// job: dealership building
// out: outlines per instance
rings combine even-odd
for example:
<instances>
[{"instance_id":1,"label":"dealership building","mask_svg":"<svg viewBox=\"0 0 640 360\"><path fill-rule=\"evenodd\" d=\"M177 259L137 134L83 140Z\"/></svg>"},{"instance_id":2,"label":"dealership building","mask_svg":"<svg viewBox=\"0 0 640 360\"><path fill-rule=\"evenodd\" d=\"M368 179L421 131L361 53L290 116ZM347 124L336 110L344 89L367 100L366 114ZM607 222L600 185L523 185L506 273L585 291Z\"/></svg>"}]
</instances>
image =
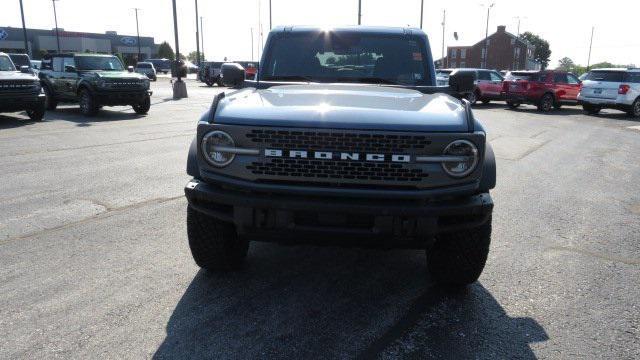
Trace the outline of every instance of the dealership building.
<instances>
[{"instance_id":1,"label":"dealership building","mask_svg":"<svg viewBox=\"0 0 640 360\"><path fill-rule=\"evenodd\" d=\"M136 35L121 35L114 31L108 31L103 34L95 33L73 32L58 28L61 52L89 52L109 54L121 53L127 62L136 60L138 53L138 39ZM28 52L31 57L37 59L46 53L55 53L58 49L56 37L56 30L27 29L27 40L29 48ZM22 28L6 27L0 27L0 52L24 52L24 37ZM158 50L153 37L140 37L140 46L141 60L154 57Z\"/></svg>"}]
</instances>

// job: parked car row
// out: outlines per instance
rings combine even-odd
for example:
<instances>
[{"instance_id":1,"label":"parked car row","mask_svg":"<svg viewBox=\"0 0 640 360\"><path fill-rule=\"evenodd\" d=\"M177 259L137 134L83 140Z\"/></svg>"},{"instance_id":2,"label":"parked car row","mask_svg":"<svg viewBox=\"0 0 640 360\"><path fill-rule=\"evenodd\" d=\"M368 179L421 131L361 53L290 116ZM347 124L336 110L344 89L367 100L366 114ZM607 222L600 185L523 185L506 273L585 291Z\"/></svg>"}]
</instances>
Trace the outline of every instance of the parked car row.
<instances>
[{"instance_id":1,"label":"parked car row","mask_svg":"<svg viewBox=\"0 0 640 360\"><path fill-rule=\"evenodd\" d=\"M537 106L540 111L547 112L555 109L559 109L564 105L582 105L585 111L590 114L597 114L600 110L605 108L621 110L634 117L640 117L640 69L617 69L595 69L584 75L582 79L571 73L557 70L515 71L508 72L504 75L497 71L482 69L441 69L437 71L436 78L438 86L447 86L449 77L454 71L471 73L476 78L474 91L467 94L467 98L473 105L479 101L486 103L493 101L505 101L509 108L515 109L523 104L529 104Z\"/></svg>"},{"instance_id":2,"label":"parked car row","mask_svg":"<svg viewBox=\"0 0 640 360\"><path fill-rule=\"evenodd\" d=\"M216 84L223 87L221 71L221 68L224 62L203 62L200 67L197 77L197 80L205 83L210 87ZM259 66L259 62L245 61L235 61L245 69L245 78L251 80L255 78Z\"/></svg>"},{"instance_id":3,"label":"parked car row","mask_svg":"<svg viewBox=\"0 0 640 360\"><path fill-rule=\"evenodd\" d=\"M26 110L30 119L38 121L42 119L46 110L54 111L59 103L78 103L81 111L85 116L93 116L104 106L131 105L137 114L146 114L150 110L152 93L147 73L143 75L135 72L133 67L125 69L122 63L116 56L96 54L62 54L46 55L41 62L41 67L37 76L28 65L23 65L18 70L10 57L6 54L0 53L0 112L12 112ZM31 65L28 56L23 54L26 58L25 63Z\"/></svg>"}]
</instances>

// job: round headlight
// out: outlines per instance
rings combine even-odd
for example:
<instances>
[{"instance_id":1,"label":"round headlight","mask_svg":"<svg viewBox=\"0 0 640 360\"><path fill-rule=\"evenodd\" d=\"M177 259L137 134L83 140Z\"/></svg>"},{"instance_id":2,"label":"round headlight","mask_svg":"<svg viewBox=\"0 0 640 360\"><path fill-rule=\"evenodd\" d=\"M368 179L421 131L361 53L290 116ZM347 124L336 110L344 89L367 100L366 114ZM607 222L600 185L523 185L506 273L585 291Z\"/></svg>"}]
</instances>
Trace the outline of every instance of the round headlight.
<instances>
[{"instance_id":1,"label":"round headlight","mask_svg":"<svg viewBox=\"0 0 640 360\"><path fill-rule=\"evenodd\" d=\"M467 140L456 140L449 144L445 149L443 155L455 158L450 161L443 161L442 166L444 170L448 175L458 178L465 177L474 171L478 163L479 154L476 146L471 142Z\"/></svg>"},{"instance_id":2,"label":"round headlight","mask_svg":"<svg viewBox=\"0 0 640 360\"><path fill-rule=\"evenodd\" d=\"M219 167L224 167L231 163L235 159L235 154L221 151L219 151L219 148L230 148L235 146L235 143L230 135L222 131L213 131L208 133L203 137L201 145L205 159L212 165Z\"/></svg>"}]
</instances>

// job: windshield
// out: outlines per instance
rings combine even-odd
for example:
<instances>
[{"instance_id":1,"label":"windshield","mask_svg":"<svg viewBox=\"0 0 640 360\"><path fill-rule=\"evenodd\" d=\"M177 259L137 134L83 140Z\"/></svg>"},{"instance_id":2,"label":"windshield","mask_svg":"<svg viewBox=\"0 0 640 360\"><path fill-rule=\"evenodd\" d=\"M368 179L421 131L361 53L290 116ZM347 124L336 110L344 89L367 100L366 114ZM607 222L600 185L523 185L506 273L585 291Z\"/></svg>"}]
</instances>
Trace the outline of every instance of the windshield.
<instances>
[{"instance_id":1,"label":"windshield","mask_svg":"<svg viewBox=\"0 0 640 360\"><path fill-rule=\"evenodd\" d=\"M15 68L9 57L5 56L0 56L0 71L15 71Z\"/></svg>"},{"instance_id":2,"label":"windshield","mask_svg":"<svg viewBox=\"0 0 640 360\"><path fill-rule=\"evenodd\" d=\"M88 56L78 56L75 60L78 70L94 70L117 71L123 71L124 69L122 64L118 58L114 56L106 57L99 56L94 57Z\"/></svg>"},{"instance_id":3,"label":"windshield","mask_svg":"<svg viewBox=\"0 0 640 360\"><path fill-rule=\"evenodd\" d=\"M521 72L509 72L506 77L505 80L523 80L534 81L538 81L539 77L539 73Z\"/></svg>"},{"instance_id":4,"label":"windshield","mask_svg":"<svg viewBox=\"0 0 640 360\"><path fill-rule=\"evenodd\" d=\"M405 35L388 35L330 32L302 32L289 34L285 37L274 37L265 60L265 68L261 76L261 80L284 81L348 82L413 85L431 85L431 75L428 71L428 58L422 42L419 38Z\"/></svg>"},{"instance_id":5,"label":"windshield","mask_svg":"<svg viewBox=\"0 0 640 360\"><path fill-rule=\"evenodd\" d=\"M10 55L10 57L17 69L23 66L31 67L31 64L28 56L24 55Z\"/></svg>"},{"instance_id":6,"label":"windshield","mask_svg":"<svg viewBox=\"0 0 640 360\"><path fill-rule=\"evenodd\" d=\"M452 73L452 70L439 70L436 72L436 76L440 76L447 77Z\"/></svg>"},{"instance_id":7,"label":"windshield","mask_svg":"<svg viewBox=\"0 0 640 360\"><path fill-rule=\"evenodd\" d=\"M153 66L149 63L139 63L138 62L137 67L143 69L148 69L152 67Z\"/></svg>"}]
</instances>

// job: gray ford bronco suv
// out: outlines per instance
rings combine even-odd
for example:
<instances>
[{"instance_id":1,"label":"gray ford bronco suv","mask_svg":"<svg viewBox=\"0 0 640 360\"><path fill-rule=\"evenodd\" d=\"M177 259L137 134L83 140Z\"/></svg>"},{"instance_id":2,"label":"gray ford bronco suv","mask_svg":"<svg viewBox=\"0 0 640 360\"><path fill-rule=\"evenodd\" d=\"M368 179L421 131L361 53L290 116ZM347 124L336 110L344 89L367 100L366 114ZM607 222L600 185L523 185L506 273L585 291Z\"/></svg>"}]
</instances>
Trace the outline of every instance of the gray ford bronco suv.
<instances>
[{"instance_id":1,"label":"gray ford bronco suv","mask_svg":"<svg viewBox=\"0 0 640 360\"><path fill-rule=\"evenodd\" d=\"M112 55L90 54L57 54L45 56L42 61L42 66L39 74L47 100L47 110L55 110L59 102L79 103L81 112L86 116L95 116L99 109L104 106L131 105L137 114L146 114L150 109L151 103L150 99L151 95L149 79L144 75L133 72L133 68L126 70L119 59Z\"/></svg>"},{"instance_id":2,"label":"gray ford bronco suv","mask_svg":"<svg viewBox=\"0 0 640 360\"><path fill-rule=\"evenodd\" d=\"M270 32L255 81L245 80L244 69L237 64L222 65L223 81L238 91L216 96L209 110L201 118L188 155L187 173L194 178L186 184L188 240L195 262L209 271L239 268L247 254L249 241L267 241L425 249L430 277L441 284L464 285L476 281L484 267L489 251L493 203L489 191L495 186L496 172L494 156L482 125L475 118L468 102L459 96L473 89L473 77L452 73L448 87L437 87L428 37L420 29L350 27L327 30L307 27L283 27Z\"/></svg>"},{"instance_id":3,"label":"gray ford bronco suv","mask_svg":"<svg viewBox=\"0 0 640 360\"><path fill-rule=\"evenodd\" d=\"M8 54L0 53L0 113L5 112L25 111L31 120L38 121L43 119L45 112L45 96L42 92L41 86L39 80L31 71L28 67L24 66L18 72Z\"/></svg>"}]
</instances>

